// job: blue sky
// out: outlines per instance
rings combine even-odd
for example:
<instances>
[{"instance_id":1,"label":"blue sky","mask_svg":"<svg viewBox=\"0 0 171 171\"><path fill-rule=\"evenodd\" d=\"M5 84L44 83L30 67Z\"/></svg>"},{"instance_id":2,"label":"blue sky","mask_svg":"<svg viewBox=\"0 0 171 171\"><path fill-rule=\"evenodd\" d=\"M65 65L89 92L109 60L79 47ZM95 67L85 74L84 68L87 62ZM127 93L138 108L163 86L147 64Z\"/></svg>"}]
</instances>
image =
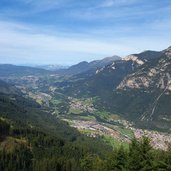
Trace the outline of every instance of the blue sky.
<instances>
[{"instance_id":1,"label":"blue sky","mask_svg":"<svg viewBox=\"0 0 171 171\"><path fill-rule=\"evenodd\" d=\"M84 0L7 0L0 0L0 63L29 64L63 64L70 65L84 60L88 61L114 55L118 55L123 57L129 54L143 51L148 49L157 50L161 50L171 46L171 0Z\"/></svg>"}]
</instances>

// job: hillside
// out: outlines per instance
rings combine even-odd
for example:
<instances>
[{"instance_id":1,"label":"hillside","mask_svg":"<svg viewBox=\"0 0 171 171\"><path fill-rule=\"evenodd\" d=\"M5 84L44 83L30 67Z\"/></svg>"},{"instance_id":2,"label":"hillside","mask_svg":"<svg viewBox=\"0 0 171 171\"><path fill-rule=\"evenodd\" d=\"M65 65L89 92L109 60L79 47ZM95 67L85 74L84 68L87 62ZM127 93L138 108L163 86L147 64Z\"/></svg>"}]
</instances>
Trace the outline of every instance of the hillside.
<instances>
[{"instance_id":1,"label":"hillside","mask_svg":"<svg viewBox=\"0 0 171 171\"><path fill-rule=\"evenodd\" d=\"M136 126L144 127L152 129L168 130L170 126L170 99L170 64L170 46L169 48L160 52L150 51L145 51L139 54L130 55L126 57L121 60L116 61L106 66L96 70L95 75L80 74L73 77L69 80L61 83L56 83L56 85L62 87L62 92L67 95L79 98L84 97L93 97L97 96L101 99L97 104L101 109L102 105L106 110L112 113L116 113L125 118L134 122Z\"/></svg>"},{"instance_id":2,"label":"hillside","mask_svg":"<svg viewBox=\"0 0 171 171\"><path fill-rule=\"evenodd\" d=\"M38 171L43 169L47 170L46 166L47 167L51 167L53 171L57 166L58 170L63 167L67 167L67 164L70 163L70 167L74 168L74 170L80 170L80 161L77 159L83 159L86 154L95 154L102 158L109 153L112 148L99 139L92 139L81 134L75 129L70 127L64 122L51 115L47 108L43 108L38 104L30 98L26 98L16 92L14 93L0 93L0 107L1 111L0 116L0 167L1 170L7 169L8 170L27 170L29 171L34 170ZM11 88L11 86L1 80L1 87L6 88L6 87ZM103 147L103 150L100 148ZM17 158L17 161L14 159Z\"/></svg>"},{"instance_id":3,"label":"hillside","mask_svg":"<svg viewBox=\"0 0 171 171\"><path fill-rule=\"evenodd\" d=\"M0 170L44 171L97 171L102 171L117 170L118 167L129 171L134 170L144 169L148 166L152 170L168 170L170 164L168 161L170 154L168 144L171 140L170 134L159 131L170 132L170 74L170 67L171 61L170 48L160 52L148 51L138 54L130 55L123 59L115 61L107 65L97 69L90 73L90 70L86 72L71 76L60 77L58 74L50 74L46 72L39 73L25 72L24 75L16 72L15 75L6 75L7 72L2 73L1 78L9 82L0 81ZM144 164L148 161L145 156L149 156L151 164ZM144 130L139 128L147 128L151 130ZM119 164L122 160L124 163ZM150 140L145 136L149 136Z\"/></svg>"},{"instance_id":4,"label":"hillside","mask_svg":"<svg viewBox=\"0 0 171 171\"><path fill-rule=\"evenodd\" d=\"M147 126L152 127L156 127L166 129L170 128L170 113L171 111L169 106L171 105L170 96L170 86L171 77L170 79L171 69L170 71L171 65L171 54L170 56L171 48L162 51L162 56L154 60L150 60L150 61L146 63L135 72L125 77L123 81L119 84L113 95L112 100L113 98L113 104L120 113L126 114L126 116L141 123L147 123ZM125 107L123 108L120 104L121 100Z\"/></svg>"},{"instance_id":5,"label":"hillside","mask_svg":"<svg viewBox=\"0 0 171 171\"><path fill-rule=\"evenodd\" d=\"M66 75L74 75L83 73L88 72L93 73L97 69L102 67L106 67L104 66L108 65L117 60L118 60L122 59L118 56L113 56L111 57L107 57L101 60L97 60L89 62L84 61L72 66L67 69L58 70L57 73L63 74Z\"/></svg>"},{"instance_id":6,"label":"hillside","mask_svg":"<svg viewBox=\"0 0 171 171\"><path fill-rule=\"evenodd\" d=\"M39 105L31 100L29 100L17 94L4 94L0 94L0 106L1 110L0 121L0 170L15 171L21 170L22 171L97 171L111 171L119 168L119 170L124 169L129 171L143 169L147 167L151 170L156 169L168 170L171 165L168 161L170 157L170 150L164 151L154 150L150 144L150 140L145 137L139 140L133 139L130 144L126 149L122 146L118 146L116 141L114 145L115 147L112 151L112 148L102 141L101 137L90 138L81 134L76 129L72 128L49 113L44 111ZM110 131L112 129L101 127L102 130ZM105 138L112 142L110 136ZM7 83L2 83L5 89ZM78 124L81 122L77 121L75 122ZM93 122L92 126L96 126ZM8 85L9 89L12 86Z\"/></svg>"},{"instance_id":7,"label":"hillside","mask_svg":"<svg viewBox=\"0 0 171 171\"><path fill-rule=\"evenodd\" d=\"M133 73L146 62L153 59L154 58L158 58L163 54L160 52L150 51L146 51L139 54L136 54L130 55L126 57L121 60L116 60L109 64L99 68L94 71L91 75L87 74L87 72L80 74L78 74L71 78L65 82L63 82L60 84L65 90L66 93L67 91L71 96L71 94L80 95L84 94L96 96L109 96L113 90L117 88L117 87L120 83L128 74ZM66 85L66 89L65 89L65 85Z\"/></svg>"}]
</instances>

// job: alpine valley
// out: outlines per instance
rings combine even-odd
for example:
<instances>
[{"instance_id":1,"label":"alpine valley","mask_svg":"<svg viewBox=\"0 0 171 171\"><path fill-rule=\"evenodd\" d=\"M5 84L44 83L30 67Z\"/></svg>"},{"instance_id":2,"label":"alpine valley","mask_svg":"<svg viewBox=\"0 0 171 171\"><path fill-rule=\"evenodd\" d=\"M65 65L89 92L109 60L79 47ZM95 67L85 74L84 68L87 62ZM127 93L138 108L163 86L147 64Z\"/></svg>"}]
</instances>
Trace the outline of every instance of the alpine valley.
<instances>
[{"instance_id":1,"label":"alpine valley","mask_svg":"<svg viewBox=\"0 0 171 171\"><path fill-rule=\"evenodd\" d=\"M141 149L149 142L146 136L151 139L148 147L153 149L152 152L154 160L161 160L161 163L149 164L149 170L168 170L171 168L170 161L170 152L168 147L171 140L171 47L159 52L149 50L138 54L132 54L122 58L118 56L114 56L90 62L85 61L67 68L55 67L40 67L18 66L7 64L0 64L0 152L0 170L13 168L13 170L33 170L86 171L132 170L137 170L134 166L135 161L139 162L136 166L142 169L148 165L138 166L142 158L135 158L134 152L139 156L138 150L134 151L137 148ZM18 158L17 162L7 162ZM140 142L134 140L144 137ZM158 157L165 153L165 158ZM115 163L124 161L128 163ZM59 66L57 65L48 65L51 66Z\"/></svg>"}]
</instances>

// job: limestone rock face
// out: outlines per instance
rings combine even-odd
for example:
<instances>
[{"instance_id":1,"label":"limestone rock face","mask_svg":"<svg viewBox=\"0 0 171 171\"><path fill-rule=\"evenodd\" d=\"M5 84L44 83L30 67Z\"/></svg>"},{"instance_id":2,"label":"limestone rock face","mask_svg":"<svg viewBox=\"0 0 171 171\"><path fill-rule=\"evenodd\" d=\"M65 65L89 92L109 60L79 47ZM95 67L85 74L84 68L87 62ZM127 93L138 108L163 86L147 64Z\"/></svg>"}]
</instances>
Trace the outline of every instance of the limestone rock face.
<instances>
[{"instance_id":1,"label":"limestone rock face","mask_svg":"<svg viewBox=\"0 0 171 171\"><path fill-rule=\"evenodd\" d=\"M122 60L128 61L132 60L133 61L140 65L143 65L144 63L145 62L139 59L138 58L138 57L134 55L130 55L128 56Z\"/></svg>"},{"instance_id":2,"label":"limestone rock face","mask_svg":"<svg viewBox=\"0 0 171 171\"><path fill-rule=\"evenodd\" d=\"M163 51L162 50L162 54L161 58L158 58L155 62L155 64L153 60L145 63L145 66L140 67L137 71L126 76L123 80L118 86L117 89L123 90L130 89L145 89L152 88L153 86L154 91L156 88L161 89L165 89L165 91L169 91L171 90L170 86L171 80L171 47L169 47L169 48ZM137 58L134 56L127 56L129 57L125 60L132 60L137 61ZM138 62L139 64L142 62Z\"/></svg>"}]
</instances>

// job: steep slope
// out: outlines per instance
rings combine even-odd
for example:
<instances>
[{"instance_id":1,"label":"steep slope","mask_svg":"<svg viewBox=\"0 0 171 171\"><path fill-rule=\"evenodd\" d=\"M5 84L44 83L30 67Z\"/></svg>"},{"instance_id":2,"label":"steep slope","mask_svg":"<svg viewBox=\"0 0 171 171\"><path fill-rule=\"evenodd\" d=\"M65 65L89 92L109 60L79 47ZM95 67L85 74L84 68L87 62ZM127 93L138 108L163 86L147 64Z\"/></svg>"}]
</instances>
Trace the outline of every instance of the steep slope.
<instances>
[{"instance_id":1,"label":"steep slope","mask_svg":"<svg viewBox=\"0 0 171 171\"><path fill-rule=\"evenodd\" d=\"M123 81L119 84L111 97L112 104L111 102L112 109L124 115L130 119L136 122L137 124L153 128L156 127L162 129L166 129L170 127L171 121L171 90L171 47L161 52L163 54L159 58L151 59L139 68L134 72L125 77Z\"/></svg>"},{"instance_id":2,"label":"steep slope","mask_svg":"<svg viewBox=\"0 0 171 171\"><path fill-rule=\"evenodd\" d=\"M13 85L8 84L2 81L0 81L0 89L1 87L0 94L0 108L1 110L0 117L6 117L13 120L19 120L25 122L34 121L34 118L38 117L38 112L40 109L40 105L38 104L34 101L29 98L25 98L19 89L18 89Z\"/></svg>"},{"instance_id":3,"label":"steep slope","mask_svg":"<svg viewBox=\"0 0 171 171\"><path fill-rule=\"evenodd\" d=\"M158 58L162 55L162 52L148 50L146 51L145 51L141 53L137 54L135 54L133 55L138 57L138 59L146 61L153 59Z\"/></svg>"},{"instance_id":4,"label":"steep slope","mask_svg":"<svg viewBox=\"0 0 171 171\"><path fill-rule=\"evenodd\" d=\"M90 62L88 62L84 61L72 66L67 69L58 70L57 73L68 75L73 75L80 74L86 72L90 71L89 72L91 73L95 71L97 69L105 66L110 64L114 61L122 59L118 56L113 56L111 57L107 57L101 60L97 60Z\"/></svg>"},{"instance_id":5,"label":"steep slope","mask_svg":"<svg viewBox=\"0 0 171 171\"><path fill-rule=\"evenodd\" d=\"M80 96L84 94L103 97L105 96L107 99L111 94L111 93L120 83L127 75L134 72L145 63L149 60L153 58L157 58L162 55L161 52L149 51L142 52L144 53L130 55L123 59L114 61L108 65L95 70L91 75L86 72L81 74L79 74L73 77L68 81L58 84L63 87L64 87L64 91L65 93L69 93L69 95L73 95Z\"/></svg>"},{"instance_id":6,"label":"steep slope","mask_svg":"<svg viewBox=\"0 0 171 171\"><path fill-rule=\"evenodd\" d=\"M171 121L170 111L171 113L170 104L170 91L171 87L170 82L171 73L170 70L171 66L170 65L171 61L170 54L170 48L160 52L152 51L146 51L139 54L135 54L127 56L127 57L109 64L109 65L96 70L95 74L90 76L85 73L74 76L71 80L56 84L62 87L62 92L70 96L78 97L82 97L89 96L89 97L96 96L100 97L101 100L98 107L103 107L110 112L119 114L124 117L135 122L137 125L150 128L166 129L167 131Z\"/></svg>"},{"instance_id":7,"label":"steep slope","mask_svg":"<svg viewBox=\"0 0 171 171\"><path fill-rule=\"evenodd\" d=\"M114 87L116 87L122 80L126 75L132 71L132 62L128 61L127 62L123 62L122 60L118 61L117 61L110 65L103 68L99 69L94 72L94 74L90 75L86 73L77 75L73 77L69 80L58 84L59 83L55 84L58 85L61 87L63 87L63 92L69 94L67 95L76 96L88 95L93 96L107 96L110 94Z\"/></svg>"}]
</instances>

